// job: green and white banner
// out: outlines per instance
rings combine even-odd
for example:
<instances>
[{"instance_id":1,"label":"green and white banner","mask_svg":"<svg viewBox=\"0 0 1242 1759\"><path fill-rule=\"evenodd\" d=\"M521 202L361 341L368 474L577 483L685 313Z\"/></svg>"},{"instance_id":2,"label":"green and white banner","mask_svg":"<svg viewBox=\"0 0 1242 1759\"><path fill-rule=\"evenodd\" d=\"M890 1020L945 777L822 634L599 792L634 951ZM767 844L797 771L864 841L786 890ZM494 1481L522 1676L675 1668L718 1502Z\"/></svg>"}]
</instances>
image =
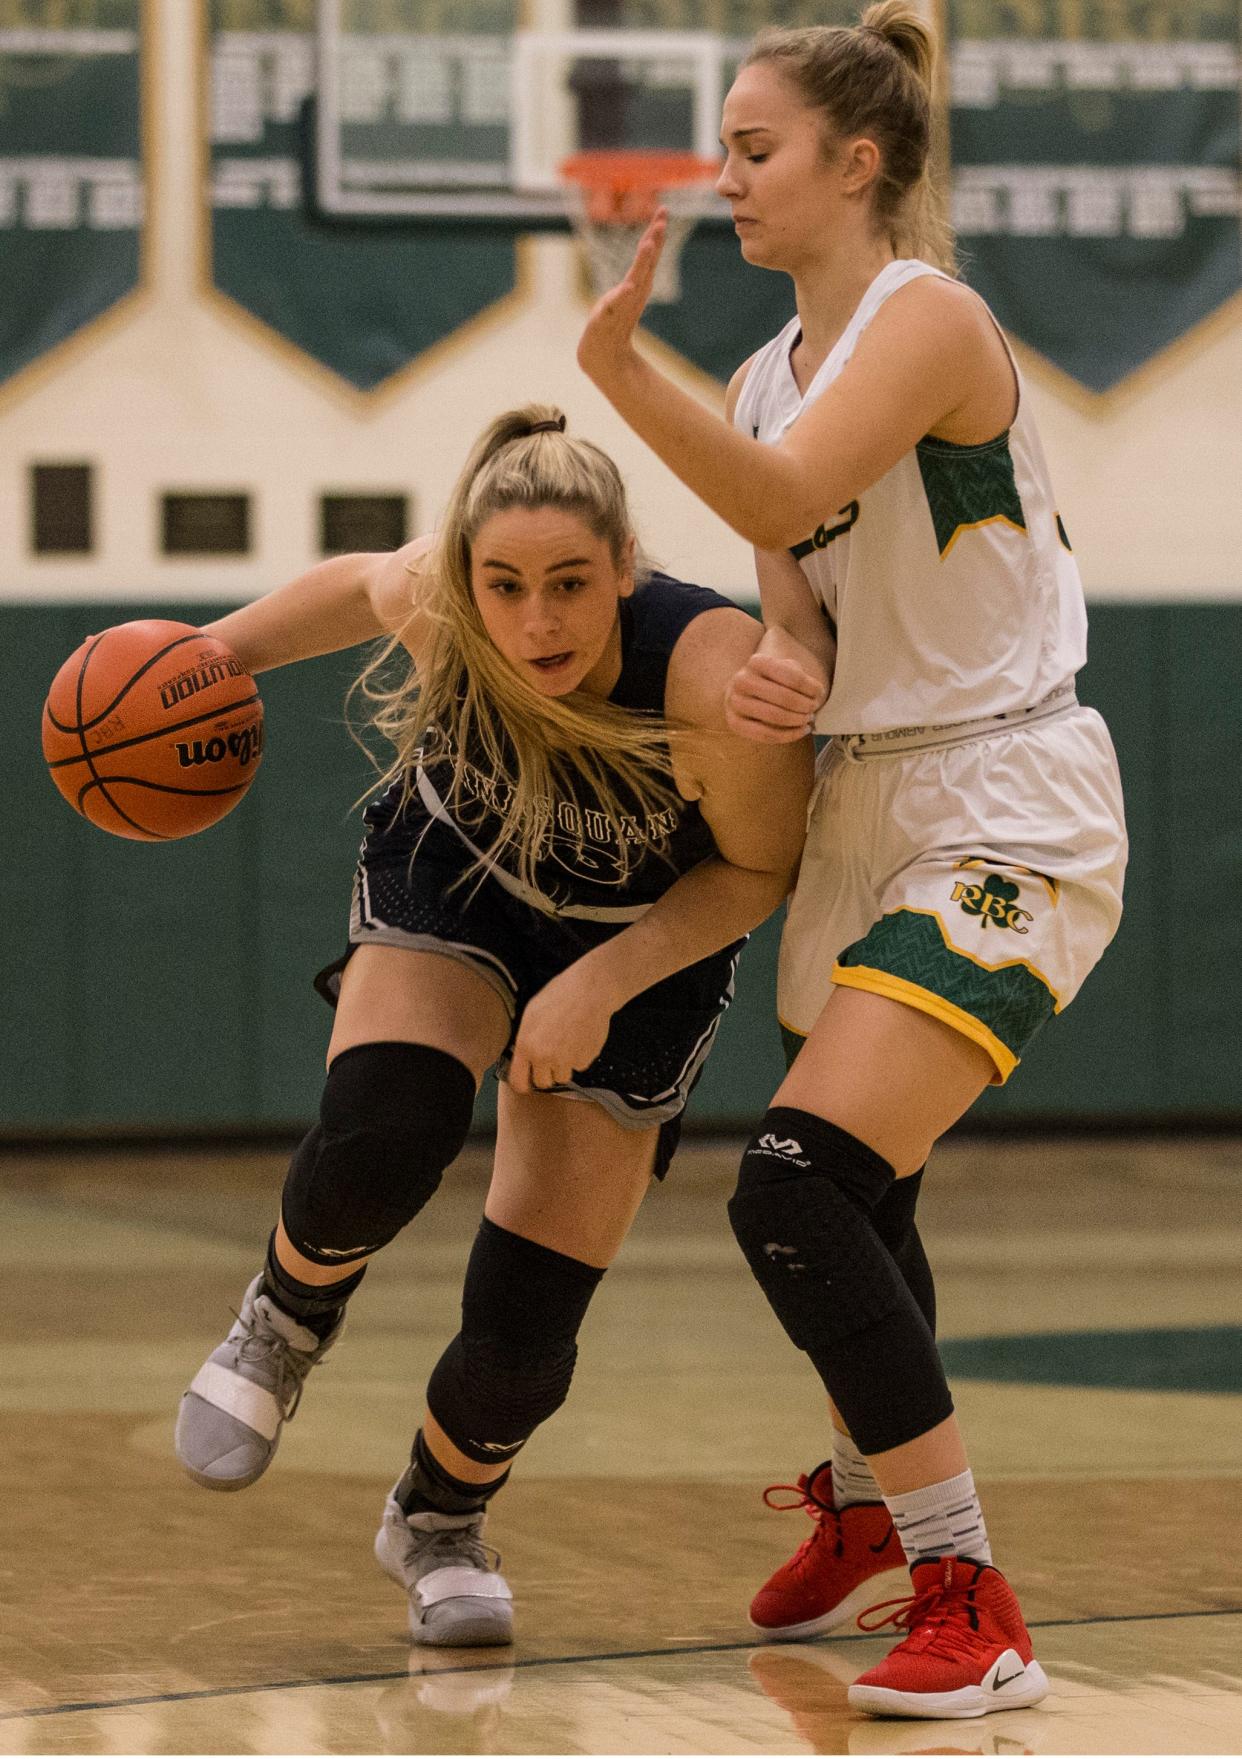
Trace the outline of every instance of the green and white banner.
<instances>
[{"instance_id":1,"label":"green and white banner","mask_svg":"<svg viewBox=\"0 0 1242 1759\"><path fill-rule=\"evenodd\" d=\"M371 392L427 350L512 291L516 281L515 238L447 225L401 230L379 224L346 229L319 223L304 201L305 108L315 88L314 9L309 0L210 0L210 76L211 232L214 285L276 334L359 390ZM372 122L390 102L423 102L425 94L390 90L387 62L397 57L391 33L407 9L362 4L357 11L373 28L381 50L372 66L362 57L360 76L350 95L350 117ZM512 26L514 0L455 0L456 11L491 19L498 9Z\"/></svg>"},{"instance_id":2,"label":"green and white banner","mask_svg":"<svg viewBox=\"0 0 1242 1759\"><path fill-rule=\"evenodd\" d=\"M139 0L81 0L71 6L51 0L0 3L0 384L98 317L137 286L144 202L141 127Z\"/></svg>"},{"instance_id":3,"label":"green and white banner","mask_svg":"<svg viewBox=\"0 0 1242 1759\"><path fill-rule=\"evenodd\" d=\"M1242 7L1234 0L948 0L954 217L966 275L1013 333L1093 392L1107 390L1219 307L1242 286L1240 99L1242 95Z\"/></svg>"}]
</instances>

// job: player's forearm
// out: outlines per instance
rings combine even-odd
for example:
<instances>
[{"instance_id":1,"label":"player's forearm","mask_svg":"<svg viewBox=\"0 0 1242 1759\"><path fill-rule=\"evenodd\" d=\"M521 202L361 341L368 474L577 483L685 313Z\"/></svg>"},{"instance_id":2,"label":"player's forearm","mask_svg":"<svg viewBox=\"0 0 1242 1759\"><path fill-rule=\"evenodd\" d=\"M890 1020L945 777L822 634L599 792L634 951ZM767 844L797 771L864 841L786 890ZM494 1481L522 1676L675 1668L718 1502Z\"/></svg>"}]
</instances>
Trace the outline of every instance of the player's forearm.
<instances>
[{"instance_id":1,"label":"player's forearm","mask_svg":"<svg viewBox=\"0 0 1242 1759\"><path fill-rule=\"evenodd\" d=\"M716 855L681 877L638 921L584 957L618 1007L665 978L743 937L766 919L788 893L792 873L744 869Z\"/></svg>"},{"instance_id":2,"label":"player's forearm","mask_svg":"<svg viewBox=\"0 0 1242 1759\"><path fill-rule=\"evenodd\" d=\"M376 638L386 632L375 611L369 590L368 555L348 555L325 560L297 578L203 628L228 644L252 673L347 648Z\"/></svg>"},{"instance_id":3,"label":"player's forearm","mask_svg":"<svg viewBox=\"0 0 1242 1759\"><path fill-rule=\"evenodd\" d=\"M632 350L625 361L594 381L630 427L696 495L738 533L760 548L778 549L797 541L815 526L821 514L814 511L827 497L805 481L800 466L778 449L747 438L670 381Z\"/></svg>"},{"instance_id":4,"label":"player's forearm","mask_svg":"<svg viewBox=\"0 0 1242 1759\"><path fill-rule=\"evenodd\" d=\"M835 638L821 606L798 565L787 552L765 552L756 550L755 561L765 635L759 651L792 652L782 645L781 636L792 638L803 652L790 654L821 673L827 690L832 678L836 656Z\"/></svg>"},{"instance_id":5,"label":"player's forearm","mask_svg":"<svg viewBox=\"0 0 1242 1759\"><path fill-rule=\"evenodd\" d=\"M825 697L830 688L835 664L836 644L822 618L767 621L765 612L765 634L756 651L758 655L770 655L794 660L812 674L820 678Z\"/></svg>"}]
</instances>

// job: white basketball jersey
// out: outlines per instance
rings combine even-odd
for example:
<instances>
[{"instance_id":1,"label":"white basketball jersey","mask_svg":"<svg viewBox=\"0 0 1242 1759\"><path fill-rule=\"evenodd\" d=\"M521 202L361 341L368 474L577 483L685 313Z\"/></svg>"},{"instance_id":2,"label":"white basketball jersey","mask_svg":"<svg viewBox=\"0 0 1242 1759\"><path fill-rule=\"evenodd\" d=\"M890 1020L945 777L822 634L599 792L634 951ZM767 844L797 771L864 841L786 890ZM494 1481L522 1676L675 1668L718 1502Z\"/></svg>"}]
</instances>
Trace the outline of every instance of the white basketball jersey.
<instances>
[{"instance_id":1,"label":"white basketball jersey","mask_svg":"<svg viewBox=\"0 0 1242 1759\"><path fill-rule=\"evenodd\" d=\"M1018 413L1009 431L980 446L960 446L927 436L876 483L844 508L825 508L821 525L791 549L837 632L837 661L831 693L815 725L823 733L860 733L962 722L1029 707L1069 681L1086 659L1086 614L1080 578L1054 499L1043 453L1020 381ZM778 444L798 417L845 368L862 333L886 299L913 279L941 272L918 260L896 260L879 272L803 397L788 359L801 331L796 317L756 355L733 417L738 428L768 444Z\"/></svg>"}]
</instances>

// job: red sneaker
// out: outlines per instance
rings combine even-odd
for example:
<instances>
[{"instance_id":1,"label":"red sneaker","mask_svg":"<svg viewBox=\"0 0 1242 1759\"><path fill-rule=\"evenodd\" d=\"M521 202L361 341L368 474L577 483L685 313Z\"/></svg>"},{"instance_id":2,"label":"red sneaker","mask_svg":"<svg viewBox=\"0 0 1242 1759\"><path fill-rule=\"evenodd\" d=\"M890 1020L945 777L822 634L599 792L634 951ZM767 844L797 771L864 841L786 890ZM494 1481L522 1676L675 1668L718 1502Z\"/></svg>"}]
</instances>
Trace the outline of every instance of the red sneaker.
<instances>
[{"instance_id":1,"label":"red sneaker","mask_svg":"<svg viewBox=\"0 0 1242 1759\"><path fill-rule=\"evenodd\" d=\"M804 1508L815 1524L813 1532L755 1596L750 1606L750 1622L765 1638L792 1641L819 1634L843 1625L850 1627L850 1634L861 1634L855 1620L881 1590L879 1578L890 1575L894 1578L883 1586L893 1589L906 1581L906 1559L884 1503L853 1504L837 1512L833 1499L830 1461L824 1463L793 1485L772 1485L763 1494L768 1507L784 1510ZM790 1492L798 1500L772 1504L771 1497L776 1492Z\"/></svg>"},{"instance_id":2,"label":"red sneaker","mask_svg":"<svg viewBox=\"0 0 1242 1759\"><path fill-rule=\"evenodd\" d=\"M877 1715L929 1718L972 1718L993 1711L1034 1705L1045 1697L1049 1683L1036 1660L1016 1597L1004 1577L993 1567L962 1558L946 1557L917 1564L912 1572L915 1593L904 1601L883 1602L869 1611L877 1613L892 1605L901 1609L869 1623L859 1619L860 1628L871 1631L890 1623L910 1633L884 1660L858 1677L847 1693L850 1707Z\"/></svg>"}]
</instances>

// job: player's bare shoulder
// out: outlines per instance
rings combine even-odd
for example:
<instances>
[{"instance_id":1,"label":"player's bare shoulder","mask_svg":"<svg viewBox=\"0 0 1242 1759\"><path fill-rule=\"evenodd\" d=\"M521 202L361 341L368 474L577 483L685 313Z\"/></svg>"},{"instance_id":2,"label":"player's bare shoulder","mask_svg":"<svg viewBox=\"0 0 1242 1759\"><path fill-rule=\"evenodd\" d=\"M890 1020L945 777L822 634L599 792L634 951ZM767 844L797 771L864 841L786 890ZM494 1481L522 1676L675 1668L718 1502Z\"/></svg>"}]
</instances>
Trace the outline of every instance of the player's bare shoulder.
<instances>
[{"instance_id":1,"label":"player's bare shoulder","mask_svg":"<svg viewBox=\"0 0 1242 1759\"><path fill-rule=\"evenodd\" d=\"M928 274L910 280L887 299L860 339L857 353L922 350L965 366L981 355L1006 358L996 321L982 297L965 283L945 276Z\"/></svg>"},{"instance_id":2,"label":"player's bare shoulder","mask_svg":"<svg viewBox=\"0 0 1242 1759\"><path fill-rule=\"evenodd\" d=\"M864 404L881 400L904 407L902 380L914 376L923 394L921 410L929 435L957 444L972 445L992 439L1016 419L1019 391L1016 370L996 320L979 294L964 284L935 274L915 278L888 297L861 337L854 356L838 382L844 387L848 375L855 396Z\"/></svg>"},{"instance_id":3,"label":"player's bare shoulder","mask_svg":"<svg viewBox=\"0 0 1242 1759\"><path fill-rule=\"evenodd\" d=\"M426 573L434 543L434 537L425 533L394 551L375 555L370 559L367 588L376 617L386 630L399 636L416 660L427 635L426 621L420 612L420 600L425 589Z\"/></svg>"},{"instance_id":4,"label":"player's bare shoulder","mask_svg":"<svg viewBox=\"0 0 1242 1759\"><path fill-rule=\"evenodd\" d=\"M805 814L814 771L811 739L784 745L757 744L730 732L725 719L726 691L735 674L751 659L763 636L762 624L739 607L718 607L697 616L683 632L671 656L664 694L668 719L693 732L677 758L677 783L686 797L697 799L723 856L739 865L773 871L794 869L805 829Z\"/></svg>"},{"instance_id":5,"label":"player's bare shoulder","mask_svg":"<svg viewBox=\"0 0 1242 1759\"><path fill-rule=\"evenodd\" d=\"M725 420L731 423L740 397L750 371L760 351L756 351L735 370L730 379L726 390L725 401Z\"/></svg>"},{"instance_id":6,"label":"player's bare shoulder","mask_svg":"<svg viewBox=\"0 0 1242 1759\"><path fill-rule=\"evenodd\" d=\"M682 631L670 656L665 688L665 708L669 719L685 727L714 731L725 727L724 706L725 694L732 677L750 659L763 636L763 626L741 607L720 606L701 612Z\"/></svg>"}]
</instances>

